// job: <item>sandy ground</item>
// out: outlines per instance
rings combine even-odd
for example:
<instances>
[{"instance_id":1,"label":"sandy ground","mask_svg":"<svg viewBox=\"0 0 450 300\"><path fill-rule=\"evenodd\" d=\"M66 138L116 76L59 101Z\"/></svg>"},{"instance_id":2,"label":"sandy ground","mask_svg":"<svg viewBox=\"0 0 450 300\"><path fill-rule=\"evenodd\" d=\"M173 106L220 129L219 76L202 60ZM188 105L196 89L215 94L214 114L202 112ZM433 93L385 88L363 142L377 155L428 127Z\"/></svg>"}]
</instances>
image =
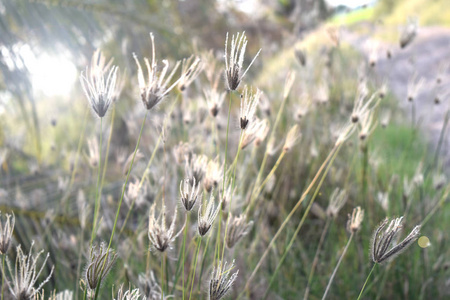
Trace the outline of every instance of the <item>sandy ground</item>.
<instances>
[{"instance_id":1,"label":"sandy ground","mask_svg":"<svg viewBox=\"0 0 450 300\"><path fill-rule=\"evenodd\" d=\"M408 83L416 72L418 79L423 78L423 84L413 101L415 106L417 124L435 149L439 139L445 116L449 112L450 105L450 29L435 27L419 28L416 38L402 50L398 44L391 44L374 39L367 35L358 34L346 29L341 32L342 41L348 43L366 56L369 62L372 57L376 59L374 70L378 81L387 83L390 90L398 99L401 107L406 110L407 114L411 119L411 102L408 102ZM446 174L450 171L450 132L448 126L441 152L446 165ZM435 99L437 95L442 103L435 105ZM392 58L387 58L387 50L392 53Z\"/></svg>"}]
</instances>

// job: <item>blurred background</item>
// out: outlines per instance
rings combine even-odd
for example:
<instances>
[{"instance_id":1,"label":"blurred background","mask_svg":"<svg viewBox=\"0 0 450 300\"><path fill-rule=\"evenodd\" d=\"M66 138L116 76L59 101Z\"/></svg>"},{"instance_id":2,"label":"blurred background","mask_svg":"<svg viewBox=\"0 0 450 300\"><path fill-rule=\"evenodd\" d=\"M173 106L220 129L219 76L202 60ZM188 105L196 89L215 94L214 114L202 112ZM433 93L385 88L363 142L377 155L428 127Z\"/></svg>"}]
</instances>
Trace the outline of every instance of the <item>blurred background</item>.
<instances>
[{"instance_id":1,"label":"blurred background","mask_svg":"<svg viewBox=\"0 0 450 300\"><path fill-rule=\"evenodd\" d=\"M122 188L125 159L134 147L140 123L132 120L142 119L144 111L140 98L133 52L140 60L151 55L150 32L154 33L157 60L168 59L171 64L193 54L216 61L215 74L220 74L219 91L225 91L223 54L226 33L245 32L249 40L245 62L247 66L261 47L261 53L246 76L247 84L262 88L270 105L268 118L275 118L287 70L298 71L290 106L276 134L284 137L292 123L298 122L304 133L305 146L289 159L294 164L276 172L272 190L265 192L267 198L284 200L278 206L271 200L266 208L267 235L272 236L305 186L296 182L295 178L309 178L326 155L329 144L310 137L330 133L331 119L351 112L362 63L366 65L370 90L386 89L385 107L390 111L386 119L379 117L378 126L391 121L392 126L382 133L378 127L371 141L374 154L369 161L372 184L363 188L366 197L375 200L378 191L392 192L391 197L404 200L399 209L371 206L374 218L366 225L368 234L384 215L399 215L407 205L404 199L404 180L426 172L426 187L416 193L417 202L428 198L430 203L411 208L419 215L442 198L441 188L448 183L450 147L446 126L448 121L450 61L450 6L447 0L197 0L80 1L76 0L0 0L0 212L14 211L16 218L15 243L28 245L38 236L42 238L41 248L50 251L53 265L62 256L55 274L61 274L59 283L52 279L50 287L75 289L81 262L76 250L63 253L62 249L77 249L80 220L80 197L91 198L97 173L90 161L91 155L86 139L98 135L99 120L90 111L78 77L89 64L94 51L99 49L119 67L122 91L114 112L109 159L117 161L106 174L102 200L105 206L114 204ZM394 279L399 285L389 284L390 279L398 274L397 270L379 279L388 290L384 297L394 299L444 299L449 293L447 217L450 211L446 206L429 236L436 244L431 262L417 253L427 266L426 279L419 267L413 267L417 279L406 288L404 274ZM168 153L180 141L189 141L199 149L202 136L191 139L187 128L207 114L196 103L205 103L202 85L198 82L184 94L181 106L175 109L170 128L177 128L167 142ZM330 187L324 194L329 195L334 184L344 183L355 200L362 198L359 188L362 165L350 165L352 156L350 151L338 165L329 181ZM306 277L304 267L295 264L287 266L273 286L269 299L296 299L295 276ZM142 141L143 169L155 146L161 155L166 150L156 144L169 106L164 104L149 117L147 136ZM296 113L305 90L318 103L324 83L326 87L325 102L337 103L326 108L330 120L315 116L310 123ZM148 201L153 201L159 194L162 161L150 172ZM404 50L399 45L399 36L411 23L418 24L417 36ZM308 248L307 243L300 243L295 253L303 265L307 264L317 248ZM320 223L327 203L324 196L307 228ZM346 299L358 295L342 286L331 299ZM313 289L311 299L318 299L326 282L324 275ZM183 165L169 190L176 199ZM367 251L360 247L352 251L361 263L367 258ZM345 230L335 237L341 242L331 247L336 254L341 248ZM105 212L105 226L111 225L115 211L115 204L110 213ZM413 287L430 278L431 291ZM347 274L340 281L349 283L360 278L355 274ZM226 127L226 115L217 121L218 129ZM366 247L371 239L366 236L358 241ZM423 79L420 90L413 92L419 78ZM133 227L140 220L138 215L131 215ZM414 109L407 100L412 92L414 97ZM299 50L307 57L305 65L299 57ZM380 295L381 288L374 289L373 299ZM274 269L273 261L264 272L270 273ZM117 270L128 281L127 270ZM330 255L331 269L338 258ZM305 160L295 168L298 156ZM262 238L257 241L267 246L267 238ZM234 137L238 142L239 131L234 128ZM307 233L314 239L320 231ZM255 290L249 298L261 297ZM356 140L352 150L360 152ZM256 161L261 161L261 155L253 153ZM264 286L268 280L260 279L259 285ZM325 275L330 273L326 266L322 266ZM235 290L243 289L244 279ZM339 222L346 223L346 212ZM255 258L250 258L250 265L255 266ZM71 269L75 275L64 274Z\"/></svg>"}]
</instances>

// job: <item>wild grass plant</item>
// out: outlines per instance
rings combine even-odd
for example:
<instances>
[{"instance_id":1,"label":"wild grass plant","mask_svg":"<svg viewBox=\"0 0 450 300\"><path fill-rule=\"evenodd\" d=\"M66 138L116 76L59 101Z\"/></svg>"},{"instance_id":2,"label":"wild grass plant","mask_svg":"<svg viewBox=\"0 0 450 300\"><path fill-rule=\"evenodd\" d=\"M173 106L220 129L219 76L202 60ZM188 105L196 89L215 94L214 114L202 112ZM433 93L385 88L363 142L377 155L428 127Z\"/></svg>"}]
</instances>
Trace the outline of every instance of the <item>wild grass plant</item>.
<instances>
[{"instance_id":1,"label":"wild grass plant","mask_svg":"<svg viewBox=\"0 0 450 300\"><path fill-rule=\"evenodd\" d=\"M397 106L381 80L374 75L371 65L339 40L339 31L328 30L329 40L320 52L302 47L302 59L296 62L293 49L283 63L290 67L266 74L265 67L278 62L259 51L252 55L246 52L247 43L257 43L242 33L226 35L224 52L217 56L211 51L197 51L191 56L174 64L160 57L156 50L163 41L150 34L150 59L133 54L137 76L123 72L98 51L94 54L91 65L81 76L81 85L87 99L78 107L77 139L70 142L72 154L39 165L40 176L1 192L8 205L3 204L0 210L15 213L1 222L0 247L3 262L16 260L15 273L10 262L1 266L3 299L223 299L227 297L241 299L303 299L411 298L424 299L445 297L446 268L448 211L446 204L450 190L438 148L429 151L416 122L410 122ZM32 246L49 252L40 269L35 269L39 255L32 257ZM412 232L403 242L395 241L403 219ZM55 132L69 130L64 124L54 124ZM381 220L398 217L388 224L387 219L372 233ZM443 121L442 140L445 136L447 121ZM49 208L45 199L57 199ZM405 250L408 255L391 258ZM48 177L44 170L54 171ZM261 72L259 79L251 75ZM69 162L69 167L57 166Z\"/></svg>"}]
</instances>

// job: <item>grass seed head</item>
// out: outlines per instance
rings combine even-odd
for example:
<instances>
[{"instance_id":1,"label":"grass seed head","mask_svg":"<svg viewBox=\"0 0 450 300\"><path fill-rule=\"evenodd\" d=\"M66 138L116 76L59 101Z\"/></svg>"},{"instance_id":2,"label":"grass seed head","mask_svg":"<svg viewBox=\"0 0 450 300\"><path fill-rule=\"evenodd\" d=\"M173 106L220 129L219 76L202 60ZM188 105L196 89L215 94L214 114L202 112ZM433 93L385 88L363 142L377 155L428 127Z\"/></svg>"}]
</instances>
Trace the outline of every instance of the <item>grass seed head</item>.
<instances>
[{"instance_id":1,"label":"grass seed head","mask_svg":"<svg viewBox=\"0 0 450 300\"><path fill-rule=\"evenodd\" d=\"M240 127L243 131L248 127L249 123L254 122L254 116L262 93L258 88L256 92L257 93L253 93L252 89L245 86L243 93L241 94L240 115Z\"/></svg>"},{"instance_id":2,"label":"grass seed head","mask_svg":"<svg viewBox=\"0 0 450 300\"><path fill-rule=\"evenodd\" d=\"M375 231L372 238L371 249L371 257L374 263L381 263L393 258L402 252L410 246L418 237L420 233L420 225L415 227L407 237L402 241L389 249L389 246L394 243L397 235L402 229L402 225L401 225L403 217L399 217L401 218L396 218L390 221L386 218L378 227Z\"/></svg>"},{"instance_id":3,"label":"grass seed head","mask_svg":"<svg viewBox=\"0 0 450 300\"><path fill-rule=\"evenodd\" d=\"M351 215L349 213L348 217L349 217L347 224L347 229L350 233L354 233L358 231L360 228L364 218L364 210L360 209L362 208L358 206L359 207L354 208Z\"/></svg>"},{"instance_id":4,"label":"grass seed head","mask_svg":"<svg viewBox=\"0 0 450 300\"><path fill-rule=\"evenodd\" d=\"M219 261L218 266L213 269L211 277L209 284L209 300L219 300L226 296L227 292L228 293L237 277L239 271L237 271L230 276L231 271L234 267L234 261L228 266L227 262Z\"/></svg>"},{"instance_id":5,"label":"grass seed head","mask_svg":"<svg viewBox=\"0 0 450 300\"><path fill-rule=\"evenodd\" d=\"M163 252L171 248L171 244L182 231L184 227L177 233L175 233L175 224L177 215L177 211L176 207L173 216L172 221L169 227L167 227L166 222L166 207L163 205L160 215L156 219L155 215L156 201L152 206L150 210L149 218L148 235L152 248L153 248L160 252Z\"/></svg>"},{"instance_id":6,"label":"grass seed head","mask_svg":"<svg viewBox=\"0 0 450 300\"><path fill-rule=\"evenodd\" d=\"M237 89L241 82L243 78L260 53L261 48L257 53L245 71L243 71L243 65L245 52L247 44L247 38L244 31L242 34L238 33L232 36L231 41L231 48L229 53L228 50L228 32L226 36L225 47L225 52L224 56L225 60L225 73L228 90L232 91Z\"/></svg>"},{"instance_id":7,"label":"grass seed head","mask_svg":"<svg viewBox=\"0 0 450 300\"><path fill-rule=\"evenodd\" d=\"M199 194L200 186L196 184L195 179L194 177L193 180L192 184L191 184L189 179L185 179L180 182L180 196L181 202L186 211L188 212L192 210L196 203L198 198L201 198L201 192L199 196Z\"/></svg>"},{"instance_id":8,"label":"grass seed head","mask_svg":"<svg viewBox=\"0 0 450 300\"><path fill-rule=\"evenodd\" d=\"M42 283L36 288L34 286L46 266L47 261L49 257L49 254L46 255L41 267L37 270L37 263L39 258L44 251L43 250L34 255L32 253L32 249L34 244L34 240L30 247L29 253L25 254L22 250L20 245L16 247L17 251L14 271L8 258L6 261L9 273L12 278L12 281L6 280L10 291L14 298L20 300L30 300L37 296L42 288L49 280L53 273L54 267L52 266L50 273ZM2 270L3 276L6 276L5 270Z\"/></svg>"},{"instance_id":9,"label":"grass seed head","mask_svg":"<svg viewBox=\"0 0 450 300\"><path fill-rule=\"evenodd\" d=\"M99 246L91 246L89 260L86 268L85 275L85 279L87 283L87 287L92 291L95 291L98 285L101 285L103 281L106 277L112 268L117 258L117 253L116 255L113 249L109 249L106 243L102 242Z\"/></svg>"},{"instance_id":10,"label":"grass seed head","mask_svg":"<svg viewBox=\"0 0 450 300\"><path fill-rule=\"evenodd\" d=\"M203 203L200 207L198 211L198 231L201 237L205 236L209 231L210 230L215 219L219 211L221 206L220 204L216 207L215 208L213 192L212 194L211 192L210 200L209 198L207 205L206 203L206 208L203 207Z\"/></svg>"},{"instance_id":11,"label":"grass seed head","mask_svg":"<svg viewBox=\"0 0 450 300\"><path fill-rule=\"evenodd\" d=\"M182 73L178 83L178 87L180 91L184 91L198 76L203 70L204 66L204 65L199 57L196 57L192 55L188 58L183 59L182 64L181 71Z\"/></svg>"},{"instance_id":12,"label":"grass seed head","mask_svg":"<svg viewBox=\"0 0 450 300\"><path fill-rule=\"evenodd\" d=\"M105 66L104 63L104 56L98 51L93 54L91 68L87 68L85 73L81 72L80 80L83 90L89 102L91 107L98 117L103 118L107 112L110 106L115 99L115 96L117 92L116 86L118 66L114 66L110 67L110 63ZM106 72L109 74L105 77Z\"/></svg>"},{"instance_id":13,"label":"grass seed head","mask_svg":"<svg viewBox=\"0 0 450 300\"><path fill-rule=\"evenodd\" d=\"M407 23L405 27L403 29L401 33L399 42L401 48L404 48L412 42L415 37L417 33L418 25L418 19L416 18L409 18Z\"/></svg>"},{"instance_id":14,"label":"grass seed head","mask_svg":"<svg viewBox=\"0 0 450 300\"><path fill-rule=\"evenodd\" d=\"M326 211L327 216L331 218L336 218L340 210L345 204L348 199L348 195L346 191L345 190L341 190L337 187L333 192L330 198L330 201Z\"/></svg>"},{"instance_id":15,"label":"grass seed head","mask_svg":"<svg viewBox=\"0 0 450 300\"><path fill-rule=\"evenodd\" d=\"M3 223L1 219L1 211L0 214L0 254L4 256L7 252L10 246L15 223L15 217L13 212L10 216L10 214L6 214L6 221Z\"/></svg>"},{"instance_id":16,"label":"grass seed head","mask_svg":"<svg viewBox=\"0 0 450 300\"><path fill-rule=\"evenodd\" d=\"M228 229L228 230L226 238L226 243L227 247L231 249L232 248L236 245L241 238L249 233L253 225L253 221L251 221L247 223L245 215L240 215L239 217L233 216L231 214Z\"/></svg>"},{"instance_id":17,"label":"grass seed head","mask_svg":"<svg viewBox=\"0 0 450 300\"><path fill-rule=\"evenodd\" d=\"M150 36L152 44L152 59L151 64L148 58L144 58L148 73L148 80L146 83L142 68L136 55L133 52L133 56L136 62L138 69L138 80L142 101L147 110L150 110L162 101L165 96L178 84L181 78L177 79L170 87L169 85L171 80L180 65L180 62L177 63L170 74L165 78L169 68L169 64L167 60L163 60L162 62L164 66L159 74L155 53L154 37L151 32Z\"/></svg>"}]
</instances>

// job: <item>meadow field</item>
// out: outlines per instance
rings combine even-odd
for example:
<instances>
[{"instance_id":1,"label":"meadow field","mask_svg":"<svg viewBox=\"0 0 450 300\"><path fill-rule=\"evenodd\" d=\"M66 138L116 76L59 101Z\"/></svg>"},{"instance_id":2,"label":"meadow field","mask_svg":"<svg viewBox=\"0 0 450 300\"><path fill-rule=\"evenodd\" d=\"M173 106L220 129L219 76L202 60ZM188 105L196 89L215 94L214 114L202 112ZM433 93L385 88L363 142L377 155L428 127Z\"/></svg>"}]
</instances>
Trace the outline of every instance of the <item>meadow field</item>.
<instances>
[{"instance_id":1,"label":"meadow field","mask_svg":"<svg viewBox=\"0 0 450 300\"><path fill-rule=\"evenodd\" d=\"M450 10L442 0L379 1L373 6L336 16L307 1L202 1L52 1L0 0L0 212L1 299L65 300L74 299L275 299L450 299L449 201L450 141L448 133L450 85Z\"/></svg>"}]
</instances>

